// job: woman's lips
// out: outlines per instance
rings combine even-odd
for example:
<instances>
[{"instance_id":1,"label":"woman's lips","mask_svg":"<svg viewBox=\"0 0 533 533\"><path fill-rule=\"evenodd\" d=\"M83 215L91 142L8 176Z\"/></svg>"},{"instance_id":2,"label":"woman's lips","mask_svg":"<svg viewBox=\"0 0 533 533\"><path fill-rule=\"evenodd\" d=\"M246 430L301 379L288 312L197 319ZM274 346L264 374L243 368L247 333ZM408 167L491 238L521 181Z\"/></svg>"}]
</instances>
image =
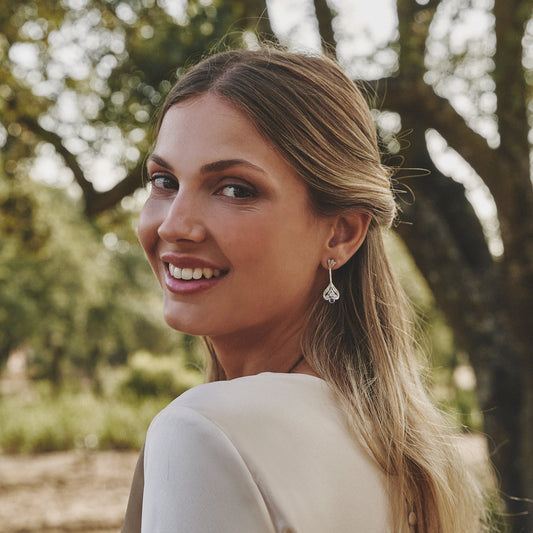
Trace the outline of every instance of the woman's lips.
<instances>
[{"instance_id":1,"label":"woman's lips","mask_svg":"<svg viewBox=\"0 0 533 533\"><path fill-rule=\"evenodd\" d=\"M209 289L221 281L228 272L228 269L210 261L202 258L170 251L166 251L160 255L160 259L163 263L164 269L164 281L167 289L171 292L177 294L190 294Z\"/></svg>"}]
</instances>

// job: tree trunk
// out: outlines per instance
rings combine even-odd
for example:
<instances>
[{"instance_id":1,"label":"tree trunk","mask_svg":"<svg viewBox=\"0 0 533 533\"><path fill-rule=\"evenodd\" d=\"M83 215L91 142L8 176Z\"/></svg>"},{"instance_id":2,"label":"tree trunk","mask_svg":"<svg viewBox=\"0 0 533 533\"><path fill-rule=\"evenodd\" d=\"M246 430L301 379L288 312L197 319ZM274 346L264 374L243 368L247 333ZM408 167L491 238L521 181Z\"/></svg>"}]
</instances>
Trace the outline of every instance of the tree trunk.
<instances>
[{"instance_id":1,"label":"tree trunk","mask_svg":"<svg viewBox=\"0 0 533 533\"><path fill-rule=\"evenodd\" d=\"M523 514L527 505L518 499L528 493L523 474L528 449L522 449L523 425L521 409L525 399L520 347L510 326L503 295L504 279L503 270L472 253L477 248L482 248L484 241L479 221L472 223L472 208L465 197L463 187L440 173L431 160L425 143L423 126L413 125L410 152L405 154L405 167L429 169L431 175L407 180L417 200L409 206L404 206L402 219L407 224L400 224L398 232L404 240L452 328L458 346L468 353L477 378L477 394L484 417L484 429L488 437L489 452L499 478L509 517L507 521L512 532L528 532L528 516ZM469 245L462 248L461 233Z\"/></svg>"}]
</instances>

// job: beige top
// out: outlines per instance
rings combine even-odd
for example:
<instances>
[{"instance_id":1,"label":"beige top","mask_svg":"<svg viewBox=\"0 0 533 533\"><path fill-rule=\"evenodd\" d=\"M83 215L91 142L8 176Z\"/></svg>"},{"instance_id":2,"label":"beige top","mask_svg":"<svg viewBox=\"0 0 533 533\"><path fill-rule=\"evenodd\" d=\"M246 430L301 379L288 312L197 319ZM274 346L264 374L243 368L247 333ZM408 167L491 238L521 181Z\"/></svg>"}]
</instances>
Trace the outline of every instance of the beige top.
<instances>
[{"instance_id":1,"label":"beige top","mask_svg":"<svg viewBox=\"0 0 533 533\"><path fill-rule=\"evenodd\" d=\"M232 533L241 532L266 533L283 532L312 533L337 532L383 533L391 531L389 506L383 473L350 432L346 419L325 382L319 378L302 374L263 373L258 375L202 385L187 391L156 416L148 431L144 450L134 480L123 533L138 532L141 519L143 533ZM144 490L141 496L144 470ZM138 514L142 504L142 518Z\"/></svg>"}]
</instances>

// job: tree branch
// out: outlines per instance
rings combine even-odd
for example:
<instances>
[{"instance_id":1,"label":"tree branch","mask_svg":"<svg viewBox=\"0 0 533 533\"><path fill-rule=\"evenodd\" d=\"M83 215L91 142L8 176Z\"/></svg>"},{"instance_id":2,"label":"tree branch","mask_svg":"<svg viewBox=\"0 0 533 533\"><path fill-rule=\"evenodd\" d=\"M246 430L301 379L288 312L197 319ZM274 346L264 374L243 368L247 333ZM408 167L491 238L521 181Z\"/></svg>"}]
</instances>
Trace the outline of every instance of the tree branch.
<instances>
[{"instance_id":1,"label":"tree branch","mask_svg":"<svg viewBox=\"0 0 533 533\"><path fill-rule=\"evenodd\" d=\"M440 218L440 222L450 240L442 243L444 252L435 249L432 268L436 270L442 268L444 262L453 262L455 256L461 266L453 265L453 270L458 270L456 285L463 276L470 287L474 281L465 279L470 275L478 280L490 274L494 266L493 260L487 245L481 224L465 194L464 186L443 175L436 167L427 150L424 129L418 122L413 121L408 124L414 129L409 139L411 146L405 157L406 167L421 167L428 170L428 175L408 179L410 189L414 192L416 200L414 206L406 206L405 214L414 217L420 208L418 204L427 203L431 204L430 211ZM411 227L411 231L423 232L426 224L421 225L419 220L416 227ZM429 237L428 246L433 249L436 241ZM439 253L449 254L448 259L438 257ZM467 267L470 273L458 274ZM444 287L443 296L448 297ZM431 255L426 261L431 261Z\"/></svg>"},{"instance_id":2,"label":"tree branch","mask_svg":"<svg viewBox=\"0 0 533 533\"><path fill-rule=\"evenodd\" d=\"M64 146L62 138L55 133L41 127L35 119L26 116L20 118L19 122L24 125L45 141L53 145L56 151L63 159L68 168L73 172L74 178L81 188L85 202L85 211L88 216L93 216L113 207L119 203L122 198L131 194L142 185L142 164L131 171L129 175L118 183L110 190L103 192L97 192L91 182L86 179L83 171L74 155Z\"/></svg>"},{"instance_id":3,"label":"tree branch","mask_svg":"<svg viewBox=\"0 0 533 533\"><path fill-rule=\"evenodd\" d=\"M75 180L81 188L85 199L95 194L95 190L91 182L86 179L84 173L79 164L75 156L64 146L62 138L57 134L41 127L33 117L24 116L19 119L20 123L24 125L45 141L53 145L56 151L63 159L68 168L72 171Z\"/></svg>"},{"instance_id":4,"label":"tree branch","mask_svg":"<svg viewBox=\"0 0 533 533\"><path fill-rule=\"evenodd\" d=\"M101 193L96 192L92 195L85 198L86 202L85 211L88 216L93 216L103 212L113 207L119 203L122 198L134 193L138 188L142 186L142 164L134 169L122 180L111 189Z\"/></svg>"},{"instance_id":5,"label":"tree branch","mask_svg":"<svg viewBox=\"0 0 533 533\"><path fill-rule=\"evenodd\" d=\"M244 8L244 12L243 14L246 25L261 37L272 41L276 41L276 38L271 26L266 3L266 0L246 0L243 2ZM255 25L249 23L253 20L256 20Z\"/></svg>"},{"instance_id":6,"label":"tree branch","mask_svg":"<svg viewBox=\"0 0 533 533\"><path fill-rule=\"evenodd\" d=\"M422 78L424 67L425 44L429 33L429 27L433 18L436 8L439 2L431 1L428 5L422 6L418 4L413 0L397 0L399 40L400 44L399 61L401 74L406 77L412 79Z\"/></svg>"},{"instance_id":7,"label":"tree branch","mask_svg":"<svg viewBox=\"0 0 533 533\"><path fill-rule=\"evenodd\" d=\"M334 15L332 11L325 0L314 0L314 6L319 28L319 32L321 37L323 51L336 57L336 42L333 27L333 21Z\"/></svg>"},{"instance_id":8,"label":"tree branch","mask_svg":"<svg viewBox=\"0 0 533 533\"><path fill-rule=\"evenodd\" d=\"M385 81L386 93L382 98L383 106L397 112L409 122L422 122L423 129L433 128L439 132L453 149L466 160L485 182L490 191L501 183L497 152L489 147L485 139L468 127L462 117L456 112L447 99L439 96L422 80L407 79L401 75L396 78L390 78ZM381 79L380 85L384 83ZM408 117L413 117L412 121Z\"/></svg>"}]
</instances>

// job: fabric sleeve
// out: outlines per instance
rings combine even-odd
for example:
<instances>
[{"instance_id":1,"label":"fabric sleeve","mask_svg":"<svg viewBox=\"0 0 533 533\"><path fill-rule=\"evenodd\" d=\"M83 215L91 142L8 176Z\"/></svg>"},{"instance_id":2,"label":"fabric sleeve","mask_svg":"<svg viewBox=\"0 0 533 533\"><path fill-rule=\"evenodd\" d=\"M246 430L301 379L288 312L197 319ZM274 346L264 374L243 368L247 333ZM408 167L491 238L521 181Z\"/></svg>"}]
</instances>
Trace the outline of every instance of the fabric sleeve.
<instances>
[{"instance_id":1,"label":"fabric sleeve","mask_svg":"<svg viewBox=\"0 0 533 533\"><path fill-rule=\"evenodd\" d=\"M262 496L251 474L239 453L225 433L212 422L192 409L175 405L161 412L152 422L146 439L144 459L144 493L142 507L142 533L234 533L238 531L248 531L256 533L274 533L274 528Z\"/></svg>"}]
</instances>

